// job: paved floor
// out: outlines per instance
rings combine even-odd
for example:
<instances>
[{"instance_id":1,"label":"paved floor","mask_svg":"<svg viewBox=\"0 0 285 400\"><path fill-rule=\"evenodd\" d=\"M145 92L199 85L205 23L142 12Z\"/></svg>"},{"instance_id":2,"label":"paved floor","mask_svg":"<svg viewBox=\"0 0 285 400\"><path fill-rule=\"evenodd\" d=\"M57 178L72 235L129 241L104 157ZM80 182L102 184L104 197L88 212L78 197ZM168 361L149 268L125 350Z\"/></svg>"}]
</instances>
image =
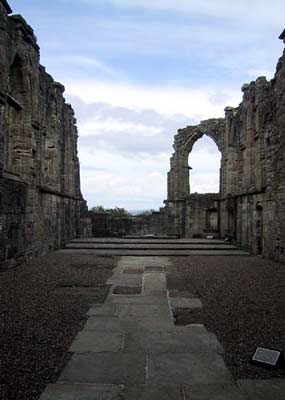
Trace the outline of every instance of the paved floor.
<instances>
[{"instance_id":1,"label":"paved floor","mask_svg":"<svg viewBox=\"0 0 285 400\"><path fill-rule=\"evenodd\" d=\"M208 333L203 325L192 325L177 328L174 324L171 309L180 300L180 307L203 307L199 299L187 298L169 298L166 288L166 269L169 259L162 257L122 257L109 282L113 287L104 305L95 305L90 308L86 325L76 338L70 349L74 354L55 385L49 385L40 400L109 399L176 399L227 399L240 400L245 399L225 365L221 355L223 350L215 335ZM115 295L116 287L123 287L130 291L135 287L141 289L141 294L133 295Z\"/></svg>"},{"instance_id":2,"label":"paved floor","mask_svg":"<svg viewBox=\"0 0 285 400\"><path fill-rule=\"evenodd\" d=\"M73 356L55 384L48 385L40 400L259 400L284 400L285 386L282 380L277 379L266 381L242 380L236 383L223 360L223 348L213 333L208 332L204 326L198 324L183 326L175 326L172 312L173 308L202 308L201 300L183 292L171 298L166 285L166 270L171 261L171 257L153 256L148 251L146 256L121 256L113 275L108 282L112 286L105 304L94 304L88 312L88 319L82 331L78 333L70 349ZM77 255L79 250L74 248L66 251L74 251ZM104 249L105 254L109 254L113 251ZM89 250L96 252L95 248ZM204 244L197 241L196 244Z\"/></svg>"}]
</instances>

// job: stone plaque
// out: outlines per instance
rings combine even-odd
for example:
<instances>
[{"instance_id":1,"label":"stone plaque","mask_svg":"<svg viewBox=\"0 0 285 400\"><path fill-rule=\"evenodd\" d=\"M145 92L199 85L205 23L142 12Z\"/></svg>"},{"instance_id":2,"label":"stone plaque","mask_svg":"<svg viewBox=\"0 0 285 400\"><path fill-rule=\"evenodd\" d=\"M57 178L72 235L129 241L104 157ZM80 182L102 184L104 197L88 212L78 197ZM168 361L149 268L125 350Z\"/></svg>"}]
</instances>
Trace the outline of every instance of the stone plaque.
<instances>
[{"instance_id":1,"label":"stone plaque","mask_svg":"<svg viewBox=\"0 0 285 400\"><path fill-rule=\"evenodd\" d=\"M279 351L258 347L256 350L252 360L255 363L262 364L266 366L274 367L278 367L280 363L281 359L281 354L283 354Z\"/></svg>"}]
</instances>

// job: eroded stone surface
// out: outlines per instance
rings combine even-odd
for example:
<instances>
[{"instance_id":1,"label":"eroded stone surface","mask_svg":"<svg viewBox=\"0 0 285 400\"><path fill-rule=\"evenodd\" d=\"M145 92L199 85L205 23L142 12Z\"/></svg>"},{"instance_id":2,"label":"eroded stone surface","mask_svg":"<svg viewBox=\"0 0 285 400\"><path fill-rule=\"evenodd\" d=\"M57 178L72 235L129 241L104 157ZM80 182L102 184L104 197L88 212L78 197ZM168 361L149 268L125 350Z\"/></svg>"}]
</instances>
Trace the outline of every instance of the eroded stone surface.
<instances>
[{"instance_id":1,"label":"eroded stone surface","mask_svg":"<svg viewBox=\"0 0 285 400\"><path fill-rule=\"evenodd\" d=\"M176 308L195 309L201 309L202 307L202 303L200 299L196 298L190 298L176 297L170 299L170 303L171 307L175 309Z\"/></svg>"},{"instance_id":2,"label":"eroded stone surface","mask_svg":"<svg viewBox=\"0 0 285 400\"><path fill-rule=\"evenodd\" d=\"M171 168L168 177L168 196L165 208L161 210L160 217L165 221L162 225L164 232L189 237L214 237L229 237L244 249L255 254L260 254L285 262L284 183L285 160L283 156L285 140L284 132L285 126L284 114L285 110L284 90L285 74L285 51L278 62L274 79L268 82L265 77L261 77L242 87L243 95L243 102L237 107L225 107L225 118L202 121L199 125L179 129L174 141L175 152L170 159ZM209 136L216 144L222 155L220 179L221 195L205 194L201 195L195 194L190 196L188 158L193 146L203 135Z\"/></svg>"},{"instance_id":3,"label":"eroded stone surface","mask_svg":"<svg viewBox=\"0 0 285 400\"><path fill-rule=\"evenodd\" d=\"M69 384L52 384L47 387L45 391L40 398L40 400L119 400L119 395L122 389L118 386L110 385L91 385Z\"/></svg>"},{"instance_id":4,"label":"eroded stone surface","mask_svg":"<svg viewBox=\"0 0 285 400\"><path fill-rule=\"evenodd\" d=\"M77 153L77 140L78 136L74 112L71 106L64 101L64 86L54 80L40 64L40 53L36 38L32 29L20 15L8 16L8 10L0 1L0 23L1 27L0 54L0 190L1 197L0 218L0 261L22 257L31 257L61 246L66 241L73 238L80 233L80 208L84 204L80 189L79 164Z\"/></svg>"},{"instance_id":5,"label":"eroded stone surface","mask_svg":"<svg viewBox=\"0 0 285 400\"><path fill-rule=\"evenodd\" d=\"M228 383L233 383L233 379L230 373L226 367L223 360L220 356L213 354L209 355L201 353L189 353L185 354L170 354L148 355L148 382L152 384L166 384L171 382L173 384L205 384Z\"/></svg>"},{"instance_id":6,"label":"eroded stone surface","mask_svg":"<svg viewBox=\"0 0 285 400\"><path fill-rule=\"evenodd\" d=\"M85 383L108 384L127 384L132 385L145 383L145 358L142 354L108 353L87 353L83 354L74 354L71 360L60 376L59 382L70 383Z\"/></svg>"},{"instance_id":7,"label":"eroded stone surface","mask_svg":"<svg viewBox=\"0 0 285 400\"><path fill-rule=\"evenodd\" d=\"M125 267L136 269L139 264L145 271L142 278L151 294L144 294L136 296L114 295L110 292L104 305L94 305L88 312L89 318L83 330L77 336L70 350L75 353L59 378L60 385L52 385L47 388L41 400L77 400L81 399L120 400L159 400L163 399L176 400L222 400L226 399L243 400L242 393L234 384L233 379L220 355L223 351L222 347L214 334L208 333L204 325L194 324L182 327L175 326L170 310L171 306L169 302L165 276L169 259L156 257L153 261L160 272L146 272L145 267L149 257L134 258L122 257L119 262L113 276L128 281L131 274L121 274ZM194 300L187 297L183 299L188 302ZM176 296L173 301L179 300ZM86 384L91 385L89 390ZM116 302L121 298L121 303Z\"/></svg>"},{"instance_id":8,"label":"eroded stone surface","mask_svg":"<svg viewBox=\"0 0 285 400\"><path fill-rule=\"evenodd\" d=\"M244 392L248 400L283 400L285 391L285 379L256 380L250 380L245 379L237 381Z\"/></svg>"},{"instance_id":9,"label":"eroded stone surface","mask_svg":"<svg viewBox=\"0 0 285 400\"><path fill-rule=\"evenodd\" d=\"M79 333L75 339L69 351L75 353L98 352L96 353L105 352L119 352L122 350L124 335L122 331L111 331L106 326L106 331L99 330L93 331L95 330L90 331L84 330Z\"/></svg>"}]
</instances>

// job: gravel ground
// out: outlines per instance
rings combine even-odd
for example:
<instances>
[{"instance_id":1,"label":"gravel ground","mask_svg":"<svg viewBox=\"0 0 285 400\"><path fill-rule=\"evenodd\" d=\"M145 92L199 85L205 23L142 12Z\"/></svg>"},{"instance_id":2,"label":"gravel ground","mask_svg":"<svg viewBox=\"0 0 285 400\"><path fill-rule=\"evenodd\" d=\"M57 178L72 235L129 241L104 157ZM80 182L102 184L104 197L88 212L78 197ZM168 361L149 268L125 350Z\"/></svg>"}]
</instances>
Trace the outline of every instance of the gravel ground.
<instances>
[{"instance_id":1,"label":"gravel ground","mask_svg":"<svg viewBox=\"0 0 285 400\"><path fill-rule=\"evenodd\" d=\"M204 324L208 330L215 333L224 347L226 353L224 357L227 365L236 379L247 378L256 378L285 377L285 369L272 370L254 366L249 362L257 346L281 350L285 350L285 266L259 257L205 257L196 256L189 258L180 257L172 260L174 265L169 268L168 283L168 289L172 290L187 291L196 295L202 300L203 306L202 312L179 314L177 320L178 324L199 322Z\"/></svg>"},{"instance_id":2,"label":"gravel ground","mask_svg":"<svg viewBox=\"0 0 285 400\"><path fill-rule=\"evenodd\" d=\"M112 274L112 270L116 265L117 259L113 257L107 257L63 255L55 253L47 257L37 259L10 270L0 272L0 396L0 400L37 400L47 384L56 381L60 373L69 360L70 355L67 351L77 333L83 326L86 320L86 313L90 304L103 302L110 288L105 283Z\"/></svg>"}]
</instances>

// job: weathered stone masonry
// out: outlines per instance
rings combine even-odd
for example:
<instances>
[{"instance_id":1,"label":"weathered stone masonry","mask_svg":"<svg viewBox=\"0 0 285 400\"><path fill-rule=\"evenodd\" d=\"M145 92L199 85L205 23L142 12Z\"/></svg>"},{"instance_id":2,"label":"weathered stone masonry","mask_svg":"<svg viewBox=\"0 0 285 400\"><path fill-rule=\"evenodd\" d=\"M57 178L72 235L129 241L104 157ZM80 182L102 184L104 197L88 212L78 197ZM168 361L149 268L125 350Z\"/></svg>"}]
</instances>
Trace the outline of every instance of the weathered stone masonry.
<instances>
[{"instance_id":1,"label":"weathered stone masonry","mask_svg":"<svg viewBox=\"0 0 285 400\"><path fill-rule=\"evenodd\" d=\"M278 63L274 79L268 81L263 77L243 86L242 90L244 94L242 103L236 108L229 107L225 108L225 119L220 119L204 121L198 126L191 126L178 131L174 145L175 152L171 159L171 167L168 177L168 197L164 213L166 215L165 224L168 233L191 237L194 233L193 218L193 211L195 205L190 197L188 156L195 142L205 134L211 137L217 145L222 155L220 177L220 191L218 213L218 229L220 237L230 236L243 248L255 254L259 254L285 262L285 50Z\"/></svg>"},{"instance_id":2,"label":"weathered stone masonry","mask_svg":"<svg viewBox=\"0 0 285 400\"><path fill-rule=\"evenodd\" d=\"M79 231L80 208L82 204L82 196L80 190L79 165L77 154L77 130L73 110L70 105L66 104L63 95L64 87L52 78L39 63L39 48L32 29L20 15L11 15L11 10L6 0L0 0L0 261L21 256L42 254L61 245L67 240L73 238Z\"/></svg>"}]
</instances>

